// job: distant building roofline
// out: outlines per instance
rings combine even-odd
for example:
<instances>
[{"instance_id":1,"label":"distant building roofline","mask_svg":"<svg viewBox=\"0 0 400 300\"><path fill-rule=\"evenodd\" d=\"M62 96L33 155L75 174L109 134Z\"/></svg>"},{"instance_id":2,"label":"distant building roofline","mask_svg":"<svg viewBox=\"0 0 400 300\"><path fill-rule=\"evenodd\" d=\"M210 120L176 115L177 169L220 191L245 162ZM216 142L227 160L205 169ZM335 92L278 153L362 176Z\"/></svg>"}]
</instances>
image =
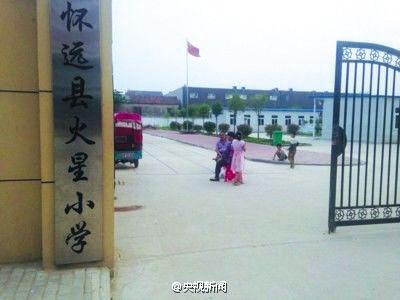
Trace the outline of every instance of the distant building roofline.
<instances>
[{"instance_id":1,"label":"distant building roofline","mask_svg":"<svg viewBox=\"0 0 400 300\"><path fill-rule=\"evenodd\" d=\"M317 92L313 90L309 91L305 90L297 90L290 88L285 90L283 89L274 88L270 89L254 89L246 87L245 89L240 89L238 88L236 89L232 87L223 88L219 87L211 87L191 86L189 84L189 89L201 89L205 90L210 89L210 90L229 91L237 91L235 92L239 93L242 91L248 91L255 92L259 91L260 92L281 93L312 93L319 94L317 95L328 93L328 94L331 92ZM174 91L181 89L186 89L185 85L177 89L173 90Z\"/></svg>"},{"instance_id":2,"label":"distant building roofline","mask_svg":"<svg viewBox=\"0 0 400 300\"><path fill-rule=\"evenodd\" d=\"M128 89L125 94L126 95L131 94L129 95L142 96L163 96L163 93L160 91L156 91L138 90L132 90Z\"/></svg>"},{"instance_id":3,"label":"distant building roofline","mask_svg":"<svg viewBox=\"0 0 400 300\"><path fill-rule=\"evenodd\" d=\"M323 93L319 93L311 95L310 94L310 98L317 98L321 100L328 98L334 98L334 93L328 92L330 93L325 93L327 92ZM352 93L347 93L347 96L349 99L355 96L356 97L360 97L369 98L371 94L367 93L363 93L365 94L359 93L354 94ZM378 97L378 95L374 94L372 94L371 97L374 98ZM346 93L341 93L341 97L345 97L346 95ZM388 95L387 97L388 99L393 97L394 96L393 95ZM394 95L396 99L400 98L400 95ZM385 95L379 95L379 97L385 97Z\"/></svg>"},{"instance_id":4,"label":"distant building roofline","mask_svg":"<svg viewBox=\"0 0 400 300\"><path fill-rule=\"evenodd\" d=\"M173 96L145 96L131 95L127 95L127 99L126 104L150 105L171 105L178 106L180 102L179 101L177 97Z\"/></svg>"}]
</instances>

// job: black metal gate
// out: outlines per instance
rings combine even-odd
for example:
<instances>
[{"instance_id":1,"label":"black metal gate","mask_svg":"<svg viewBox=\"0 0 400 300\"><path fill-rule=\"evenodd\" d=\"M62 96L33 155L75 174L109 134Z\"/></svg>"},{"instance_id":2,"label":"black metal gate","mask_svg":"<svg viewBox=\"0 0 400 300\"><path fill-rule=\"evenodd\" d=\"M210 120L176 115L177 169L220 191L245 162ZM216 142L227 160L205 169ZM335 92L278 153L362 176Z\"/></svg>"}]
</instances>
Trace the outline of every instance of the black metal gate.
<instances>
[{"instance_id":1,"label":"black metal gate","mask_svg":"<svg viewBox=\"0 0 400 300\"><path fill-rule=\"evenodd\" d=\"M337 226L388 223L400 222L400 199L398 199L399 159L399 124L400 96L400 51L380 45L368 43L346 42L337 42L334 100L331 106L325 101L323 114L332 114L332 139L330 185L329 224L329 232L334 232Z\"/></svg>"}]
</instances>

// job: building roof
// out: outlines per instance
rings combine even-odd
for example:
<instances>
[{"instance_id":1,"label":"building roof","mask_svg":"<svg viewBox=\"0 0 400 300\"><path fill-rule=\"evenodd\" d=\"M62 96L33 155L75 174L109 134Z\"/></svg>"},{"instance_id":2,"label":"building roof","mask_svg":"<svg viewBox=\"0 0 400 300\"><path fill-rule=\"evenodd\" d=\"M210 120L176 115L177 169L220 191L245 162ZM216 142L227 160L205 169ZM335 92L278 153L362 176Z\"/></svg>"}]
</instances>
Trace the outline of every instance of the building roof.
<instances>
[{"instance_id":1,"label":"building roof","mask_svg":"<svg viewBox=\"0 0 400 300\"><path fill-rule=\"evenodd\" d=\"M178 106L180 101L176 98L178 97L168 96L145 96L129 95L127 92L126 96L128 105L129 104L133 104L150 105L174 105Z\"/></svg>"},{"instance_id":2,"label":"building roof","mask_svg":"<svg viewBox=\"0 0 400 300\"><path fill-rule=\"evenodd\" d=\"M347 92L347 97L350 101L353 97L361 98L362 97L366 100L370 99L368 98L370 97L374 99L378 97L381 98L385 98L385 94L379 94L379 95L375 93L370 94L369 92L361 93L357 93ZM319 100L332 99L334 98L334 93L325 92L323 93L316 93L312 95L312 98L315 98ZM397 100L400 96L400 95L394 94L396 95L390 94L388 94L387 97L388 100L393 98L393 97ZM346 98L346 93L344 92L341 93L341 98Z\"/></svg>"},{"instance_id":3,"label":"building roof","mask_svg":"<svg viewBox=\"0 0 400 300\"><path fill-rule=\"evenodd\" d=\"M126 93L126 95L137 96L163 96L163 93L160 91L146 91L132 90L128 90Z\"/></svg>"},{"instance_id":4,"label":"building roof","mask_svg":"<svg viewBox=\"0 0 400 300\"><path fill-rule=\"evenodd\" d=\"M314 104L313 95L318 94L325 94L323 93L318 93L314 91L294 91L293 89L285 90L274 89L266 90L240 88L219 88L197 87L189 87L189 93L197 93L198 98L193 98L189 97L189 104L210 103L217 101L221 102L224 106L228 106L228 100L226 96L228 94L234 94L245 95L249 98L258 94L263 94L270 97L270 101L267 102L266 108L275 109L312 109ZM183 97L182 101L185 102L186 96L186 87L181 87L180 89L170 92L169 95L177 94L177 90L182 90ZM214 94L215 99L210 99L208 94ZM322 107L321 103L317 103L317 109Z\"/></svg>"}]
</instances>

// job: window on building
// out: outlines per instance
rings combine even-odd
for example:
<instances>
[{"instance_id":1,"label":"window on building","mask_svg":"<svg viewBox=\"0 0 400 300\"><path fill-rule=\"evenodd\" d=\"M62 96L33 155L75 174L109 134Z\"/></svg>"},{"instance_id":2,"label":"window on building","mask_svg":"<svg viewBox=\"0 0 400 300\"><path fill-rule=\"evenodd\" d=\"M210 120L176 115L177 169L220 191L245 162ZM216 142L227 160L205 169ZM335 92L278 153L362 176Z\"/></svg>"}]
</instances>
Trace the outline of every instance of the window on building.
<instances>
[{"instance_id":1,"label":"window on building","mask_svg":"<svg viewBox=\"0 0 400 300\"><path fill-rule=\"evenodd\" d=\"M215 99L216 99L216 95L213 93L208 93L207 98L212 100Z\"/></svg>"},{"instance_id":2,"label":"window on building","mask_svg":"<svg viewBox=\"0 0 400 300\"><path fill-rule=\"evenodd\" d=\"M193 99L197 99L198 97L198 93L194 92L191 92L189 95L190 98Z\"/></svg>"},{"instance_id":3,"label":"window on building","mask_svg":"<svg viewBox=\"0 0 400 300\"><path fill-rule=\"evenodd\" d=\"M242 100L247 100L247 95L243 94L241 94L240 97Z\"/></svg>"},{"instance_id":4,"label":"window on building","mask_svg":"<svg viewBox=\"0 0 400 300\"><path fill-rule=\"evenodd\" d=\"M312 124L314 123L314 116L310 116L309 119L309 123Z\"/></svg>"},{"instance_id":5,"label":"window on building","mask_svg":"<svg viewBox=\"0 0 400 300\"><path fill-rule=\"evenodd\" d=\"M276 115L272 115L271 122L271 124L275 125L278 124L278 116Z\"/></svg>"},{"instance_id":6,"label":"window on building","mask_svg":"<svg viewBox=\"0 0 400 300\"><path fill-rule=\"evenodd\" d=\"M251 116L249 115L244 115L244 123L248 125L250 125L251 120Z\"/></svg>"},{"instance_id":7,"label":"window on building","mask_svg":"<svg viewBox=\"0 0 400 300\"><path fill-rule=\"evenodd\" d=\"M305 121L304 116L298 116L298 125L301 126L305 124Z\"/></svg>"},{"instance_id":8,"label":"window on building","mask_svg":"<svg viewBox=\"0 0 400 300\"><path fill-rule=\"evenodd\" d=\"M231 114L230 117L230 125L234 125L234 114Z\"/></svg>"},{"instance_id":9,"label":"window on building","mask_svg":"<svg viewBox=\"0 0 400 300\"><path fill-rule=\"evenodd\" d=\"M275 95L271 95L269 98L269 100L273 101L277 101L278 99L279 98Z\"/></svg>"},{"instance_id":10,"label":"window on building","mask_svg":"<svg viewBox=\"0 0 400 300\"><path fill-rule=\"evenodd\" d=\"M264 126L264 115L259 115L258 118L258 125L260 126Z\"/></svg>"},{"instance_id":11,"label":"window on building","mask_svg":"<svg viewBox=\"0 0 400 300\"><path fill-rule=\"evenodd\" d=\"M226 94L225 97L225 99L232 99L233 95L231 94Z\"/></svg>"},{"instance_id":12,"label":"window on building","mask_svg":"<svg viewBox=\"0 0 400 300\"><path fill-rule=\"evenodd\" d=\"M291 116L285 116L285 125L287 126L291 125Z\"/></svg>"}]
</instances>

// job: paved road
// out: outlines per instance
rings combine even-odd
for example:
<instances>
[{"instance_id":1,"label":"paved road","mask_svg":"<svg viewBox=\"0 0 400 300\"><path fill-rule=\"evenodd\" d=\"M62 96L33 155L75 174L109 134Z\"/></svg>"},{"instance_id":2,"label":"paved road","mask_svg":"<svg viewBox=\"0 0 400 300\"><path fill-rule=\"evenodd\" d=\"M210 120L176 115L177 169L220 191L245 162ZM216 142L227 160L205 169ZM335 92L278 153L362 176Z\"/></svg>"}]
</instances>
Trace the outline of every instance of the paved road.
<instances>
[{"instance_id":1,"label":"paved road","mask_svg":"<svg viewBox=\"0 0 400 300\"><path fill-rule=\"evenodd\" d=\"M400 297L400 289L398 283L400 264L400 229L398 224L339 228L334 235L327 235L329 167L297 166L293 171L285 165L277 165L246 162L245 185L237 187L222 182L218 183L208 182L213 170L212 151L179 143L166 139L145 135L144 140L145 148L144 157L138 169L117 169L116 206L144 206L139 210L115 213L117 258L115 278L113 284L114 299L213 299L303 299L310 298L333 299L395 299ZM228 295L176 295L171 290L171 283L175 281L185 282L197 280L224 280L228 282Z\"/></svg>"},{"instance_id":2,"label":"paved road","mask_svg":"<svg viewBox=\"0 0 400 300\"><path fill-rule=\"evenodd\" d=\"M216 138L211 136L196 134L182 134L176 131L156 130L146 130L147 133L156 136L163 137L184 143L212 150L215 149ZM297 165L308 165L329 166L331 161L330 148L330 143L324 140L322 150L324 151L313 151L314 147L306 146L298 146L295 160ZM282 162L274 161L273 156L276 150L275 146L257 144L253 143L247 143L247 150L245 156L249 160L260 162L284 164L288 164L288 161ZM346 155L346 165L350 162L349 158ZM312 138L308 138L307 143L313 142ZM301 136L299 140L305 140ZM357 160L353 160L354 164Z\"/></svg>"}]
</instances>

